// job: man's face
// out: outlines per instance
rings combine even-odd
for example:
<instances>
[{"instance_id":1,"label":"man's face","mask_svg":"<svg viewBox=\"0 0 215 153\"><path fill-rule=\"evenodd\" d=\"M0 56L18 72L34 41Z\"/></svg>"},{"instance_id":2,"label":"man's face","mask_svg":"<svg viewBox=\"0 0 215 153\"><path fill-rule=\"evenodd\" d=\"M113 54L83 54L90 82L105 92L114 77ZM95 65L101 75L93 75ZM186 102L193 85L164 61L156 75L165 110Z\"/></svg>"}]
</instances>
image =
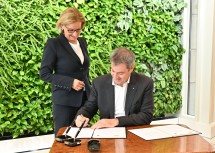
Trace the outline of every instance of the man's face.
<instances>
[{"instance_id":1,"label":"man's face","mask_svg":"<svg viewBox=\"0 0 215 153\"><path fill-rule=\"evenodd\" d=\"M125 64L113 65L115 64L111 63L111 74L113 78L115 84L122 86L123 86L123 84L127 81L131 74L134 68L134 66L133 66L129 69L127 68Z\"/></svg>"}]
</instances>

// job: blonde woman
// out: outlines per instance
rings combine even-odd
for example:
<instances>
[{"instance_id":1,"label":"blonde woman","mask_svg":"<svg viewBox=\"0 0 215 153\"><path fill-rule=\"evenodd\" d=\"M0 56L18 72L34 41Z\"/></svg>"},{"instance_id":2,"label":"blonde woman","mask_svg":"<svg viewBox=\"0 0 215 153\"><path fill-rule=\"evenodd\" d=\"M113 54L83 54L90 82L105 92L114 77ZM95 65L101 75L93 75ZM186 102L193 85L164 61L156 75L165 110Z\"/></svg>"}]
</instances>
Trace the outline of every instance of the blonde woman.
<instances>
[{"instance_id":1,"label":"blonde woman","mask_svg":"<svg viewBox=\"0 0 215 153\"><path fill-rule=\"evenodd\" d=\"M52 84L52 96L53 108L54 130L56 137L58 130L62 127L69 126L73 121L78 110L84 103L87 98L90 92L89 71L90 60L87 49L87 43L85 38L79 37L85 24L85 18L79 10L75 8L68 8L63 11L59 18L57 22L57 27L60 33L58 37L48 39L44 48L43 56L41 64L40 73L40 78L44 81Z\"/></svg>"}]
</instances>

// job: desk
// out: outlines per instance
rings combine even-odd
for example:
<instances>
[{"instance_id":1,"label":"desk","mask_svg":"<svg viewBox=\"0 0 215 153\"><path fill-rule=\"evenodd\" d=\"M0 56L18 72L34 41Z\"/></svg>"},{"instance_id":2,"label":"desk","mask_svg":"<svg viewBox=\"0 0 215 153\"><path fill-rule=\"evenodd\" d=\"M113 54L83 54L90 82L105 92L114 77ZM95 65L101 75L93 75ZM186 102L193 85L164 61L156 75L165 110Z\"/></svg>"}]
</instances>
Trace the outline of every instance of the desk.
<instances>
[{"instance_id":1,"label":"desk","mask_svg":"<svg viewBox=\"0 0 215 153\"><path fill-rule=\"evenodd\" d=\"M195 153L193 152L204 153L215 153L215 147L202 138L200 135L195 135L179 137L162 139L156 140L147 140L147 141L127 131L127 130L131 129L142 128L150 127L155 125L143 125L145 126L141 126L127 127L126 130L127 134L127 138L125 139L99 139L101 145L99 153L167 153L186 152L186 153L190 152ZM89 139L82 139L82 144L79 146L73 147L67 146L62 143L55 141L54 142L51 149L50 148L50 153L89 153L88 149L87 148L87 143ZM59 129L58 135L60 135L65 131L66 127Z\"/></svg>"}]
</instances>

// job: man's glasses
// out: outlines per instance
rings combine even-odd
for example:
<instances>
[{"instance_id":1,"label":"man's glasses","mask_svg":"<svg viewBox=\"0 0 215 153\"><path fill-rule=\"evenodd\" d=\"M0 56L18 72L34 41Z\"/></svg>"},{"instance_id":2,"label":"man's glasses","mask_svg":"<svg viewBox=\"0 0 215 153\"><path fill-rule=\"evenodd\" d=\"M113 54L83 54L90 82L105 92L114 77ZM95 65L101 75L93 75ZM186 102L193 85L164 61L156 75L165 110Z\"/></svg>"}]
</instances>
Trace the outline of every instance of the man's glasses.
<instances>
[{"instance_id":1,"label":"man's glasses","mask_svg":"<svg viewBox=\"0 0 215 153\"><path fill-rule=\"evenodd\" d=\"M72 34L76 32L79 33L83 30L81 29L69 29L69 28L65 26L67 29L68 33Z\"/></svg>"}]
</instances>

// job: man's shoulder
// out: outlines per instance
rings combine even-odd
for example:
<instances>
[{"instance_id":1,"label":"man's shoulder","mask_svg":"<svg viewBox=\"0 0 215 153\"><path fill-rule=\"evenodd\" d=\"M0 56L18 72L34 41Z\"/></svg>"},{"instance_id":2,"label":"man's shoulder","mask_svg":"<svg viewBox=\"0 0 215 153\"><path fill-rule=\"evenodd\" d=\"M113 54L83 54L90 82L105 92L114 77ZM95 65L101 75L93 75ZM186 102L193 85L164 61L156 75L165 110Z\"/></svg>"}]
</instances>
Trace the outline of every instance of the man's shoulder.
<instances>
[{"instance_id":1,"label":"man's shoulder","mask_svg":"<svg viewBox=\"0 0 215 153\"><path fill-rule=\"evenodd\" d=\"M149 81L153 81L152 78L149 77L144 74L135 72L133 72L131 76L132 78L133 76L134 80L138 80Z\"/></svg>"}]
</instances>

